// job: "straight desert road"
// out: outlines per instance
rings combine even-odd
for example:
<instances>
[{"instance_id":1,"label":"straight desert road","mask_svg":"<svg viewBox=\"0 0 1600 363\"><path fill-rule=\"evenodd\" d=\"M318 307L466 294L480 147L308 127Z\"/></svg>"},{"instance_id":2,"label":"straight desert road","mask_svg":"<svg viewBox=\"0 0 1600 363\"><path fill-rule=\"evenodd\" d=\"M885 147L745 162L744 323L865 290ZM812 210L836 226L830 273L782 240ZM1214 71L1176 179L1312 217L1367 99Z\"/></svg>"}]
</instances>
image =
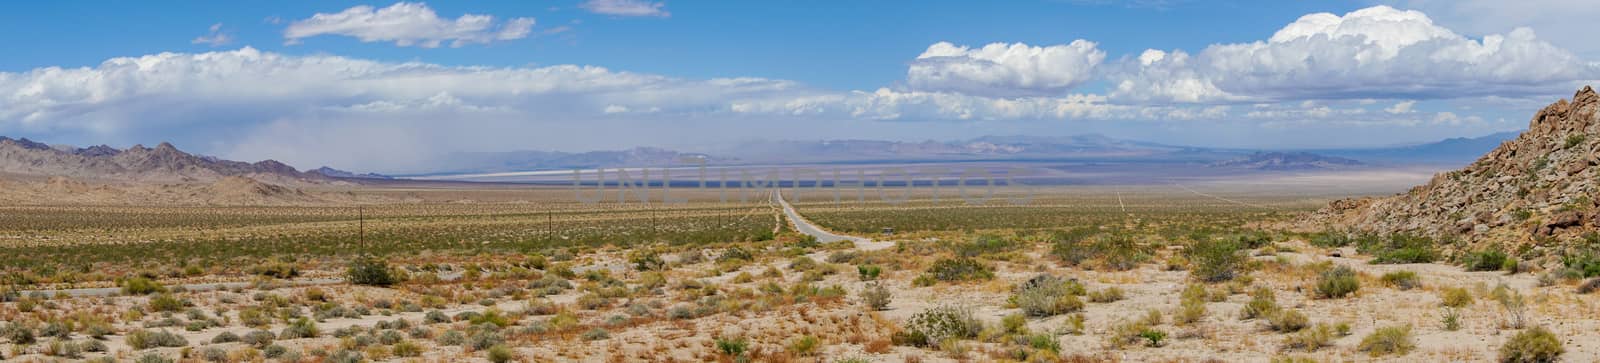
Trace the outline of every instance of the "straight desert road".
<instances>
[{"instance_id":1,"label":"straight desert road","mask_svg":"<svg viewBox=\"0 0 1600 363\"><path fill-rule=\"evenodd\" d=\"M800 215L783 197L780 189L774 189L773 196L781 205L786 216L794 225L797 231L814 237L820 242L826 243L844 240L852 241L858 250L878 250L892 247L895 243L886 241L878 242L868 238L837 234L822 229Z\"/></svg>"}]
</instances>

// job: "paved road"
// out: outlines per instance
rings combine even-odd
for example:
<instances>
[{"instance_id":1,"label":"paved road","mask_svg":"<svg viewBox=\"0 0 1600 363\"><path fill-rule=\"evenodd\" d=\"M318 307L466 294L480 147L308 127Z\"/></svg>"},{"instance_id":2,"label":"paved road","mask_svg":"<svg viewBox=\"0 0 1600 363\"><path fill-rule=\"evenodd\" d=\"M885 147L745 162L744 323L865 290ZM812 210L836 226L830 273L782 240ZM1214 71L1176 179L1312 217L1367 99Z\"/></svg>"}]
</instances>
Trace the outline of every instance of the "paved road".
<instances>
[{"instance_id":1,"label":"paved road","mask_svg":"<svg viewBox=\"0 0 1600 363\"><path fill-rule=\"evenodd\" d=\"M825 230L813 224L798 213L781 195L781 189L777 189L772 196L780 203L787 218L792 221L798 231L804 234L815 237L818 241L823 243L845 240L850 240L859 250L877 250L894 246L893 242L876 242L868 238L837 234Z\"/></svg>"}]
</instances>

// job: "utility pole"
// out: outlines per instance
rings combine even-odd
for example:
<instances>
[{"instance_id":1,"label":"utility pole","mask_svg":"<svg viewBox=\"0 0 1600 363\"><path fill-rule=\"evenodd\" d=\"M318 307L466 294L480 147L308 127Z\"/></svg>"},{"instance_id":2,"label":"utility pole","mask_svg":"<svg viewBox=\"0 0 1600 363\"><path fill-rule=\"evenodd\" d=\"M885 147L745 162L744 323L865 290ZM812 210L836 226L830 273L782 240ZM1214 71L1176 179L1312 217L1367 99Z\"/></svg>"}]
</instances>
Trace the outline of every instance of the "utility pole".
<instances>
[{"instance_id":1,"label":"utility pole","mask_svg":"<svg viewBox=\"0 0 1600 363\"><path fill-rule=\"evenodd\" d=\"M359 243L364 252L370 252L364 238L364 206L358 206L358 229Z\"/></svg>"}]
</instances>

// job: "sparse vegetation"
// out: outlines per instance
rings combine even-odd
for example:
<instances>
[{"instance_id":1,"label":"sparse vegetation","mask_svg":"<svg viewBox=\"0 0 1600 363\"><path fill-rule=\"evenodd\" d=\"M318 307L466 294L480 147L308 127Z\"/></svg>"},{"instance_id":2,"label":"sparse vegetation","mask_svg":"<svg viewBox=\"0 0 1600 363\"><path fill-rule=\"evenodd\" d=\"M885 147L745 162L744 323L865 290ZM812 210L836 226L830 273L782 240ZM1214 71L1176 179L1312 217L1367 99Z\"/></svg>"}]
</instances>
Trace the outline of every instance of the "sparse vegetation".
<instances>
[{"instance_id":1,"label":"sparse vegetation","mask_svg":"<svg viewBox=\"0 0 1600 363\"><path fill-rule=\"evenodd\" d=\"M1416 347L1409 324L1399 326L1392 326L1379 328L1375 331L1361 340L1358 346L1359 351L1367 352L1370 356L1398 355L1405 355Z\"/></svg>"},{"instance_id":2,"label":"sparse vegetation","mask_svg":"<svg viewBox=\"0 0 1600 363\"><path fill-rule=\"evenodd\" d=\"M1510 363L1531 363L1556 362L1565 351L1560 340L1554 333L1543 327L1534 327L1523 331L1511 337L1499 350L1499 361Z\"/></svg>"},{"instance_id":3,"label":"sparse vegetation","mask_svg":"<svg viewBox=\"0 0 1600 363\"><path fill-rule=\"evenodd\" d=\"M1321 273L1315 287L1319 297L1328 298L1343 298L1357 291L1360 287L1360 283L1354 271L1348 267L1344 266L1338 266Z\"/></svg>"}]
</instances>

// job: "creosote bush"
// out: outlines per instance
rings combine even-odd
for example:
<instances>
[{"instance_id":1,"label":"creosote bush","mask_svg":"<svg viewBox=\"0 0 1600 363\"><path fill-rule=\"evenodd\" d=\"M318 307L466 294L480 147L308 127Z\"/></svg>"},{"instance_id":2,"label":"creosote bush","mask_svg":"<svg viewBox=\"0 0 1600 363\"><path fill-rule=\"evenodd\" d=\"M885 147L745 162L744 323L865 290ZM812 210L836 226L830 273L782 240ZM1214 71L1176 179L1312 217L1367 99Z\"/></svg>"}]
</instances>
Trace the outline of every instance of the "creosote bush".
<instances>
[{"instance_id":1,"label":"creosote bush","mask_svg":"<svg viewBox=\"0 0 1600 363\"><path fill-rule=\"evenodd\" d=\"M1078 296L1084 294L1084 287L1074 280L1066 279L1050 275L1040 275L1026 281L1018 286L1011 300L1025 315L1039 317L1052 316L1081 310L1085 305Z\"/></svg>"},{"instance_id":2,"label":"creosote bush","mask_svg":"<svg viewBox=\"0 0 1600 363\"><path fill-rule=\"evenodd\" d=\"M1231 280L1243 270L1247 257L1242 253L1244 244L1232 239L1202 239L1189 246L1185 251L1188 260L1191 264L1190 275L1197 280L1205 282L1219 282Z\"/></svg>"},{"instance_id":3,"label":"creosote bush","mask_svg":"<svg viewBox=\"0 0 1600 363\"><path fill-rule=\"evenodd\" d=\"M1351 294L1359 289L1360 284L1355 271L1346 266L1339 266L1320 273L1319 280L1315 286L1318 296L1326 298L1342 298Z\"/></svg>"},{"instance_id":4,"label":"creosote bush","mask_svg":"<svg viewBox=\"0 0 1600 363\"><path fill-rule=\"evenodd\" d=\"M1381 279L1385 285L1393 287L1400 290L1409 290L1421 286L1420 279L1415 272L1407 270L1397 271L1384 274Z\"/></svg>"},{"instance_id":5,"label":"creosote bush","mask_svg":"<svg viewBox=\"0 0 1600 363\"><path fill-rule=\"evenodd\" d=\"M1517 334L1510 338L1499 350L1499 361L1510 363L1532 363L1555 362L1565 351L1560 340L1554 333L1543 327L1533 327Z\"/></svg>"},{"instance_id":6,"label":"creosote bush","mask_svg":"<svg viewBox=\"0 0 1600 363\"><path fill-rule=\"evenodd\" d=\"M1416 347L1409 325L1381 327L1362 339L1358 345L1358 349L1374 357L1388 355L1405 355Z\"/></svg>"},{"instance_id":7,"label":"creosote bush","mask_svg":"<svg viewBox=\"0 0 1600 363\"><path fill-rule=\"evenodd\" d=\"M948 258L937 260L929 267L926 274L936 280L949 282L958 281L990 280L995 276L992 268L975 259L962 257L952 259Z\"/></svg>"},{"instance_id":8,"label":"creosote bush","mask_svg":"<svg viewBox=\"0 0 1600 363\"><path fill-rule=\"evenodd\" d=\"M388 286L397 283L398 279L392 273L386 261L372 257L361 257L351 262L346 272L346 277L347 281L353 284L376 286Z\"/></svg>"}]
</instances>

